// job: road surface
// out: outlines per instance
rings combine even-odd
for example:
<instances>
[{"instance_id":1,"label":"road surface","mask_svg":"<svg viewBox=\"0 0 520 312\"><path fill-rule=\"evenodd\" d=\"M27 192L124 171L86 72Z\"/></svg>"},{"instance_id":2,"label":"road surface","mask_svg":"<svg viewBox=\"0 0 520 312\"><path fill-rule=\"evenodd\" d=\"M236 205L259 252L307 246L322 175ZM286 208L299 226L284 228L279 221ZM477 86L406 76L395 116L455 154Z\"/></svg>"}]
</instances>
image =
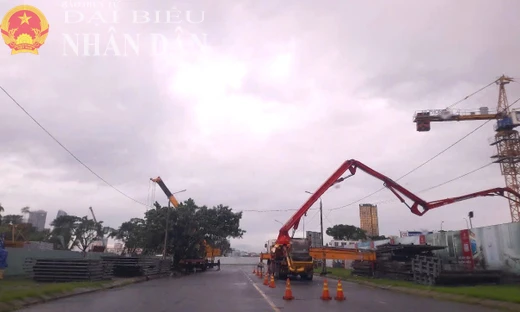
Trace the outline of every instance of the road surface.
<instances>
[{"instance_id":1,"label":"road surface","mask_svg":"<svg viewBox=\"0 0 520 312\"><path fill-rule=\"evenodd\" d=\"M498 311L478 306L442 301L373 288L351 283L343 282L343 287L347 300L342 302L334 301L325 302L320 299L324 280L316 276L313 282L292 281L291 285L295 300L285 302L282 298L286 284L282 281L277 281L276 288L270 288L262 284L262 280L251 273L253 266L224 265L221 271L209 271L184 277L159 279L110 290L72 297L27 308L19 311L30 312L48 312L63 311L86 312L101 311L120 312L185 312L205 311L218 312L296 312L315 311L384 312L433 312L446 311L469 312L483 312ZM329 279L329 287L332 297L335 293L336 282Z\"/></svg>"}]
</instances>

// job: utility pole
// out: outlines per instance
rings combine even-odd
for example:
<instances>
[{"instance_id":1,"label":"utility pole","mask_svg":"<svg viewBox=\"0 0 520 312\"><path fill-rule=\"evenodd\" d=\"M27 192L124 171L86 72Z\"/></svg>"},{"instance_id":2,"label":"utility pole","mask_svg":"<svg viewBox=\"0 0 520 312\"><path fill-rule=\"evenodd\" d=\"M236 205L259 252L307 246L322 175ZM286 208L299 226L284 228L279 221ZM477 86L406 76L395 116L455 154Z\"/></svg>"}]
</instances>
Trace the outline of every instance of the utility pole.
<instances>
[{"instance_id":1,"label":"utility pole","mask_svg":"<svg viewBox=\"0 0 520 312\"><path fill-rule=\"evenodd\" d=\"M320 202L320 218L321 236L321 247L324 248L324 238L323 219L323 208L322 201L321 197L319 198ZM326 274L326 258L324 258L322 262L322 270L321 274L324 275Z\"/></svg>"},{"instance_id":2,"label":"utility pole","mask_svg":"<svg viewBox=\"0 0 520 312\"><path fill-rule=\"evenodd\" d=\"M165 226L164 246L163 249L163 259L167 258L166 257L167 246L168 236L168 231L170 212L170 201L168 201L167 214Z\"/></svg>"},{"instance_id":3,"label":"utility pole","mask_svg":"<svg viewBox=\"0 0 520 312\"><path fill-rule=\"evenodd\" d=\"M320 208L320 222L321 242L321 246L322 248L325 247L324 244L324 238L323 219L323 208L322 199L320 196L319 200L320 204L319 210ZM322 260L322 272L319 274L324 275L326 274L326 260L325 256ZM305 193L311 194L315 194L314 193L307 191L305 191Z\"/></svg>"}]
</instances>

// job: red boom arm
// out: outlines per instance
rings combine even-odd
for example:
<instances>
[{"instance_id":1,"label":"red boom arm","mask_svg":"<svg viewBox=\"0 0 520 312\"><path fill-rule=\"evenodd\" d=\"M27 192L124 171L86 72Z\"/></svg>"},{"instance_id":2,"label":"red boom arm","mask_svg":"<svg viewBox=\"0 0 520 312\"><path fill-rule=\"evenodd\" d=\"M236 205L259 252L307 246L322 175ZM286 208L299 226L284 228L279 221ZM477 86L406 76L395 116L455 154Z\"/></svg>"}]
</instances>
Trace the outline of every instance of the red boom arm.
<instances>
[{"instance_id":1,"label":"red boom arm","mask_svg":"<svg viewBox=\"0 0 520 312\"><path fill-rule=\"evenodd\" d=\"M427 202L412 193L388 177L376 171L356 160L352 159L344 162L311 196L303 205L281 228L277 240L277 244L288 245L291 238L288 231L292 228L297 229L301 219L315 202L334 184L344 181L345 179L355 175L357 168L382 181L387 188L403 203L409 208L412 213L422 217L428 210L461 201L482 196L501 196L516 201L520 200L520 194L509 188L494 188L462 196ZM510 193L516 197L516 200L512 198L505 196L506 192ZM413 201L411 206L406 202L403 196ZM349 175L345 177L340 176L349 170Z\"/></svg>"}]
</instances>

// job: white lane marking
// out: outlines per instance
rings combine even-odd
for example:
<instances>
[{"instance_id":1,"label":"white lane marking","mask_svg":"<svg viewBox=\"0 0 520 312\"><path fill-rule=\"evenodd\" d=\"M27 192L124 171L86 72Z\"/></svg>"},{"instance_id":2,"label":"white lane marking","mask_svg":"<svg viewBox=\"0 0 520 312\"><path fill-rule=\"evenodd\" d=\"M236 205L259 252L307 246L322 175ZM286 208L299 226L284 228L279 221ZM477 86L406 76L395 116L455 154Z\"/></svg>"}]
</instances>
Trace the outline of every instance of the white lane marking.
<instances>
[{"instance_id":1,"label":"white lane marking","mask_svg":"<svg viewBox=\"0 0 520 312\"><path fill-rule=\"evenodd\" d=\"M264 299L270 306L273 310L275 312L281 312L280 309L278 309L272 300L261 290L247 274L245 271L242 271L243 273L246 277L252 284L255 288L260 294Z\"/></svg>"},{"instance_id":2,"label":"white lane marking","mask_svg":"<svg viewBox=\"0 0 520 312\"><path fill-rule=\"evenodd\" d=\"M388 304L386 302L382 301L377 301L382 304Z\"/></svg>"}]
</instances>

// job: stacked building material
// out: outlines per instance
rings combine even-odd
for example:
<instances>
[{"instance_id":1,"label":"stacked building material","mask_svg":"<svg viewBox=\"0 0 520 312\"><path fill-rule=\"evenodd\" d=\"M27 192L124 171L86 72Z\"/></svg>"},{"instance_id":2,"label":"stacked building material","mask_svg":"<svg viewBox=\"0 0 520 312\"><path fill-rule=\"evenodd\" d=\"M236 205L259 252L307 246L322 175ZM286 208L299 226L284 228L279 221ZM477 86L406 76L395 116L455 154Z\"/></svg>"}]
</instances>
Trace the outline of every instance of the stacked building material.
<instances>
[{"instance_id":1,"label":"stacked building material","mask_svg":"<svg viewBox=\"0 0 520 312\"><path fill-rule=\"evenodd\" d=\"M105 263L111 263L113 270L113 275L117 277L125 277L146 276L162 274L169 272L171 261L170 259L163 259L155 257L135 257L113 256L103 256L102 258Z\"/></svg>"},{"instance_id":2,"label":"stacked building material","mask_svg":"<svg viewBox=\"0 0 520 312\"><path fill-rule=\"evenodd\" d=\"M99 259L90 259L74 258L66 259L44 258L40 258L36 259L27 259L23 266L36 282L63 282L86 281L96 281L110 279L111 277L112 268Z\"/></svg>"},{"instance_id":3,"label":"stacked building material","mask_svg":"<svg viewBox=\"0 0 520 312\"><path fill-rule=\"evenodd\" d=\"M438 257L426 256L417 255L412 261L413 279L415 283L432 286L436 284L438 278L442 270L442 262Z\"/></svg>"},{"instance_id":4,"label":"stacked building material","mask_svg":"<svg viewBox=\"0 0 520 312\"><path fill-rule=\"evenodd\" d=\"M487 283L501 283L502 272L498 270L487 270L470 268L466 265L458 263L445 263L440 259L436 257L429 257L417 256L413 261L413 271L414 281L419 284L430 285L471 285Z\"/></svg>"}]
</instances>

